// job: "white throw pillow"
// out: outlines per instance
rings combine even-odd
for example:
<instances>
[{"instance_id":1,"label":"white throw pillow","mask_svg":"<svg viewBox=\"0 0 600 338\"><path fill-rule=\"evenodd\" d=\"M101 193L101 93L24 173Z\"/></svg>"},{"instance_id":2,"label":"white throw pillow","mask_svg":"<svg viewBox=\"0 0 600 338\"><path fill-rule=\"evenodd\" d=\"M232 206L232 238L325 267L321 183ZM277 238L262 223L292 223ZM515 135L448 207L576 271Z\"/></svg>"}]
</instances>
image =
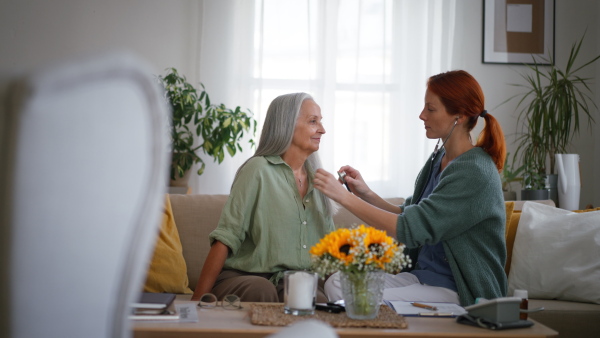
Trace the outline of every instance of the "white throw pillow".
<instances>
[{"instance_id":1,"label":"white throw pillow","mask_svg":"<svg viewBox=\"0 0 600 338\"><path fill-rule=\"evenodd\" d=\"M537 203L527 202L523 208L513 248L511 268L508 280L509 286L509 296L516 289L527 289L529 298L546 299L554 299L583 302L600 303L600 211L577 213Z\"/></svg>"}]
</instances>

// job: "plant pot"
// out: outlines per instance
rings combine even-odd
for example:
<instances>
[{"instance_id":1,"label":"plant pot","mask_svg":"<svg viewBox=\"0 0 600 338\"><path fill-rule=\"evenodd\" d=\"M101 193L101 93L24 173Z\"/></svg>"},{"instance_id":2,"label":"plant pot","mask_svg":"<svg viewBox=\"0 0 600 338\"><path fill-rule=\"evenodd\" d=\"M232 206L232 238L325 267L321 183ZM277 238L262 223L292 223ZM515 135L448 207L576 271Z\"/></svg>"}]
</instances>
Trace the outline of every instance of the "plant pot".
<instances>
[{"instance_id":1,"label":"plant pot","mask_svg":"<svg viewBox=\"0 0 600 338\"><path fill-rule=\"evenodd\" d=\"M170 186L173 187L188 187L188 185L192 170L188 170L184 173L184 177L180 177L176 175L176 179L175 180L171 179L170 182Z\"/></svg>"},{"instance_id":2,"label":"plant pot","mask_svg":"<svg viewBox=\"0 0 600 338\"><path fill-rule=\"evenodd\" d=\"M570 210L575 210L579 209L581 185L579 161L579 154L556 154L556 160L558 172L558 196L559 202L558 206L563 209Z\"/></svg>"},{"instance_id":3,"label":"plant pot","mask_svg":"<svg viewBox=\"0 0 600 338\"><path fill-rule=\"evenodd\" d=\"M540 190L525 189L521 191L521 200L548 200L550 196L549 194L549 190L546 189Z\"/></svg>"},{"instance_id":4,"label":"plant pot","mask_svg":"<svg viewBox=\"0 0 600 338\"><path fill-rule=\"evenodd\" d=\"M348 272L340 272L341 287L345 305L346 313L349 318L356 319L372 319L377 317L383 296L384 278L384 273L381 271L375 271L371 272L358 272L354 273Z\"/></svg>"},{"instance_id":5,"label":"plant pot","mask_svg":"<svg viewBox=\"0 0 600 338\"><path fill-rule=\"evenodd\" d=\"M558 201L558 175L556 174L549 174L551 175L547 175L547 185L549 192L549 198L552 199L555 204L555 206L559 206Z\"/></svg>"},{"instance_id":6,"label":"plant pot","mask_svg":"<svg viewBox=\"0 0 600 338\"><path fill-rule=\"evenodd\" d=\"M514 191L503 191L504 199L506 201L515 201L517 199L516 192Z\"/></svg>"}]
</instances>

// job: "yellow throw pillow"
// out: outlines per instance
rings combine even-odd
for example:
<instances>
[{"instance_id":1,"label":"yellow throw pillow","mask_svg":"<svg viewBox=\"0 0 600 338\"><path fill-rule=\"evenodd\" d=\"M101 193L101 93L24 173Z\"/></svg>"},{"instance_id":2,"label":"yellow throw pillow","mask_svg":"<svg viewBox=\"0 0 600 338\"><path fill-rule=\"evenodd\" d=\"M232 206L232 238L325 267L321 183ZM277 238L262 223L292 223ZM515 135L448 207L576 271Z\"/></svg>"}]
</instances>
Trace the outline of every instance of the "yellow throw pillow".
<instances>
[{"instance_id":1,"label":"yellow throw pillow","mask_svg":"<svg viewBox=\"0 0 600 338\"><path fill-rule=\"evenodd\" d=\"M513 214L515 203L514 201L506 201L505 203L506 221L505 234L505 238L508 233L509 226L512 214Z\"/></svg>"},{"instance_id":2,"label":"yellow throw pillow","mask_svg":"<svg viewBox=\"0 0 600 338\"><path fill-rule=\"evenodd\" d=\"M144 292L155 292L180 293L191 294L192 292L188 285L187 269L185 261L183 257L181 242L174 219L169 197L167 194L161 227L152 260L148 271L147 278L144 288Z\"/></svg>"},{"instance_id":3,"label":"yellow throw pillow","mask_svg":"<svg viewBox=\"0 0 600 338\"><path fill-rule=\"evenodd\" d=\"M517 230L521 215L521 211L517 210L514 210L511 216L509 224L507 228L506 238L507 258L505 266L505 272L507 276L509 275L512 258L512 253Z\"/></svg>"}]
</instances>

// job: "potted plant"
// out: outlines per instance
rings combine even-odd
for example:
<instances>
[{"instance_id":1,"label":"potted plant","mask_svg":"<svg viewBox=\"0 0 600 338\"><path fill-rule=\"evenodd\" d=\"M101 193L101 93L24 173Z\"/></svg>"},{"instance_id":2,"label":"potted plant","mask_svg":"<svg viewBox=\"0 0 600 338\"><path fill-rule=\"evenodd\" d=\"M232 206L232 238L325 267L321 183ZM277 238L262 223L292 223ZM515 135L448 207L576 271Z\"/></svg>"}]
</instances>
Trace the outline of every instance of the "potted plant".
<instances>
[{"instance_id":1,"label":"potted plant","mask_svg":"<svg viewBox=\"0 0 600 338\"><path fill-rule=\"evenodd\" d=\"M586 119L590 126L594 121L588 102L597 107L590 95L591 91L587 82L592 78L576 75L582 70L599 59L600 55L593 58L581 66L575 67L575 63L585 36L585 33L582 38L572 45L565 69L558 68L553 59L540 58L550 65L546 67L541 65L534 59L532 65L526 65L533 73L520 75L526 80L526 84L514 84L526 89L526 92L516 96L522 96L516 108L520 110L517 124L524 128L517 139L518 145L512 161L520 159L524 166L525 178L525 190L546 190L546 175L555 173L555 155L566 151L567 146L579 131L579 127L582 117ZM547 159L550 163L549 174L546 169ZM556 189L555 186L549 189Z\"/></svg>"},{"instance_id":2,"label":"potted plant","mask_svg":"<svg viewBox=\"0 0 600 338\"><path fill-rule=\"evenodd\" d=\"M246 132L251 132L251 137L248 142L254 147L254 137L256 130L256 122L249 111L245 112L238 106L234 109L227 108L224 104L217 105L212 104L203 84L200 83L201 89L197 90L174 68L168 68L166 76L157 76L165 89L167 98L172 110L171 128L172 152L170 171L171 186L186 186L190 170L194 164L201 163L200 167L196 174L201 175L204 171L206 162L199 156L203 153L213 158L213 160L219 163L223 161L226 150L230 156L234 156L238 150L242 151L241 142ZM197 136L199 144L195 144Z\"/></svg>"},{"instance_id":3,"label":"potted plant","mask_svg":"<svg viewBox=\"0 0 600 338\"><path fill-rule=\"evenodd\" d=\"M501 177L502 187L505 200L509 201L510 200L516 200L516 192L512 190L511 183L513 182L522 181L522 177L518 176L524 171L524 164L513 170L513 165L509 163L509 154L507 154Z\"/></svg>"}]
</instances>

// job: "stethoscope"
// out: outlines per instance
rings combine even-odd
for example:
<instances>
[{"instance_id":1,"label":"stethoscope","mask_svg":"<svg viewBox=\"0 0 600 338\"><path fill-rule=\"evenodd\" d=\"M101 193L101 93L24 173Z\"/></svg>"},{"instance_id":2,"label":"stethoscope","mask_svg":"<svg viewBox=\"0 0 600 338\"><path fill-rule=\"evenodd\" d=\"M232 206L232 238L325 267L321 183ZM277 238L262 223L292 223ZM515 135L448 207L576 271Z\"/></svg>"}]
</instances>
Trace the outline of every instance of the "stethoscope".
<instances>
[{"instance_id":1,"label":"stethoscope","mask_svg":"<svg viewBox=\"0 0 600 338\"><path fill-rule=\"evenodd\" d=\"M428 184L432 174L433 174L433 168L435 159L440 149L443 148L446 143L450 137L457 124L459 117L458 115L450 131L444 140L441 146L439 146L440 138L436 144L433 154L432 154L430 166L429 173L427 180L424 185L422 190L417 199L415 199L415 204L418 204Z\"/></svg>"},{"instance_id":2,"label":"stethoscope","mask_svg":"<svg viewBox=\"0 0 600 338\"><path fill-rule=\"evenodd\" d=\"M443 142L441 146L442 147L438 147L441 137L436 144L434 151L432 155L432 164L438 153L439 149L443 148L446 142L447 142L456 126L458 121L459 117L457 116L455 121L450 131Z\"/></svg>"}]
</instances>

